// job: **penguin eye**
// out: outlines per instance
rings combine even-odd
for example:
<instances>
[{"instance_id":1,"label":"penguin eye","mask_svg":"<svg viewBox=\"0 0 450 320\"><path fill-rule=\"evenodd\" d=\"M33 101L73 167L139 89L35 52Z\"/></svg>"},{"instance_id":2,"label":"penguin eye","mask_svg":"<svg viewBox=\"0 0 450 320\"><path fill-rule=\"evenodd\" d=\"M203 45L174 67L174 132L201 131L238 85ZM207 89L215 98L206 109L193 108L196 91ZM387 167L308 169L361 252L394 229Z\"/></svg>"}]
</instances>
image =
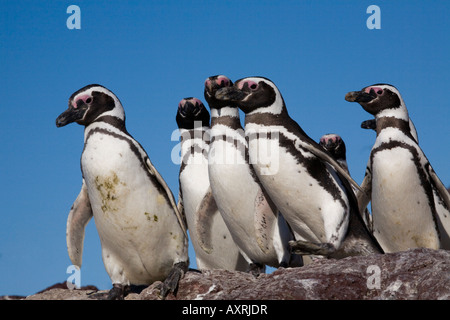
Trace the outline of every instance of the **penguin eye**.
<instances>
[{"instance_id":1,"label":"penguin eye","mask_svg":"<svg viewBox=\"0 0 450 320\"><path fill-rule=\"evenodd\" d=\"M90 97L86 99L86 103L89 104L91 103L93 99Z\"/></svg>"},{"instance_id":2,"label":"penguin eye","mask_svg":"<svg viewBox=\"0 0 450 320\"><path fill-rule=\"evenodd\" d=\"M217 83L221 86L229 86L229 80L227 78L223 77L219 77L217 80Z\"/></svg>"},{"instance_id":3,"label":"penguin eye","mask_svg":"<svg viewBox=\"0 0 450 320\"><path fill-rule=\"evenodd\" d=\"M252 91L256 91L254 90L258 89L258 83L257 83L253 81L249 80L239 84L239 89L243 90L248 89L246 90L250 89Z\"/></svg>"},{"instance_id":4,"label":"penguin eye","mask_svg":"<svg viewBox=\"0 0 450 320\"><path fill-rule=\"evenodd\" d=\"M370 90L371 93L374 94L379 95L383 94L383 89L379 87L371 87Z\"/></svg>"}]
</instances>

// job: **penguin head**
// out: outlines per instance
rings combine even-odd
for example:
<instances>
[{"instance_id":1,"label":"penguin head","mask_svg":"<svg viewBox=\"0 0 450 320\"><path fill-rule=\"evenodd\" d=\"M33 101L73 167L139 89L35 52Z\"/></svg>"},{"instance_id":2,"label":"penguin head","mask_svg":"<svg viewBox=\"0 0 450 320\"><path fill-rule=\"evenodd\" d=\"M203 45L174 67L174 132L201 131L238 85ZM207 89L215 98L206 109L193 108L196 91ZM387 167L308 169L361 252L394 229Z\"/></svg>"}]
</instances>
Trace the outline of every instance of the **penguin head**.
<instances>
[{"instance_id":1,"label":"penguin head","mask_svg":"<svg viewBox=\"0 0 450 320\"><path fill-rule=\"evenodd\" d=\"M209 77L205 80L205 84L204 95L205 99L211 108L215 108L218 109L224 107L229 106L229 102L216 99L215 94L219 89L226 87L233 87L233 82L229 78L223 75L217 75Z\"/></svg>"},{"instance_id":2,"label":"penguin head","mask_svg":"<svg viewBox=\"0 0 450 320\"><path fill-rule=\"evenodd\" d=\"M62 127L73 122L75 122L81 125L87 126L103 115L111 115L125 122L125 114L121 103L114 93L102 86L97 84L93 84L86 86L73 93L69 99L68 109L58 116L56 120L56 127Z\"/></svg>"},{"instance_id":3,"label":"penguin head","mask_svg":"<svg viewBox=\"0 0 450 320\"><path fill-rule=\"evenodd\" d=\"M179 103L176 118L177 124L180 129L185 129L190 130L199 127L209 127L210 114L201 101L196 98L191 97L182 99ZM201 125L198 124L201 123Z\"/></svg>"},{"instance_id":4,"label":"penguin head","mask_svg":"<svg viewBox=\"0 0 450 320\"><path fill-rule=\"evenodd\" d=\"M339 160L345 160L346 158L346 148L345 144L343 140L339 135L335 134L326 134L321 137L320 140L319 144L325 149L332 155L334 159Z\"/></svg>"},{"instance_id":5,"label":"penguin head","mask_svg":"<svg viewBox=\"0 0 450 320\"><path fill-rule=\"evenodd\" d=\"M266 78L260 77L247 77L239 80L235 82L234 86L223 88L217 91L215 97L219 100L228 101L237 105L246 114L262 108L268 108L275 107L275 109L279 109L283 107L284 103L281 95L278 89L273 82ZM271 110L272 111L278 112L279 111Z\"/></svg>"},{"instance_id":6,"label":"penguin head","mask_svg":"<svg viewBox=\"0 0 450 320\"><path fill-rule=\"evenodd\" d=\"M348 92L345 97L345 100L352 102L357 102L363 107L365 111L375 116L385 110L389 110L402 109L404 105L400 94L398 90L393 86L388 84L376 84L374 85L368 86L359 91Z\"/></svg>"}]
</instances>

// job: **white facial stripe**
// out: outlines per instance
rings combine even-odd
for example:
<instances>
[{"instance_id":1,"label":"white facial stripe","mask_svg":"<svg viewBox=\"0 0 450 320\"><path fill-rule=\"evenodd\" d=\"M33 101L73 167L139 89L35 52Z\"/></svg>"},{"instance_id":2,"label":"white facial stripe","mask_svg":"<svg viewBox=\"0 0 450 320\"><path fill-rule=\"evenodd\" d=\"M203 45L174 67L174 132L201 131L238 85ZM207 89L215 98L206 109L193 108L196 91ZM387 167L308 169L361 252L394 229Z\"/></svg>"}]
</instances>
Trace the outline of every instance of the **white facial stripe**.
<instances>
[{"instance_id":1,"label":"white facial stripe","mask_svg":"<svg viewBox=\"0 0 450 320\"><path fill-rule=\"evenodd\" d=\"M122 104L119 100L116 95L109 90L103 87L97 86L88 89L78 94L74 99L75 102L77 100L75 100L78 96L87 95L85 94L92 96L92 92L94 92L94 91L103 93L113 98L115 105L115 107L111 110L103 113L99 115L99 117L104 116L113 116L121 119L125 119L125 115ZM87 112L85 115L86 116Z\"/></svg>"},{"instance_id":2,"label":"white facial stripe","mask_svg":"<svg viewBox=\"0 0 450 320\"><path fill-rule=\"evenodd\" d=\"M399 91L394 87L390 85L374 85L368 87L375 87L380 88L384 90L386 90L386 89L391 91L399 97L401 105L400 108L392 109L387 109L383 110L377 114L376 118L387 117L393 117L399 119L406 120L404 121L409 121L409 116L405 104Z\"/></svg>"},{"instance_id":3,"label":"white facial stripe","mask_svg":"<svg viewBox=\"0 0 450 320\"><path fill-rule=\"evenodd\" d=\"M95 91L101 92L111 96L114 97L116 96L110 91L105 88L98 86L94 86L77 94L73 99L73 101L77 101L79 98L79 97L87 95L92 96L92 92Z\"/></svg>"},{"instance_id":4,"label":"white facial stripe","mask_svg":"<svg viewBox=\"0 0 450 320\"><path fill-rule=\"evenodd\" d=\"M283 106L283 102L280 91L278 89L272 82L267 80L267 79L256 77L251 77L249 78L245 78L244 81L248 81L246 80L257 82L255 83L263 82L273 88L275 92L276 96L275 102L271 105L263 108L259 108L255 110L248 113L248 114L263 113L279 114L282 112ZM248 97L247 97L243 100L245 101Z\"/></svg>"}]
</instances>

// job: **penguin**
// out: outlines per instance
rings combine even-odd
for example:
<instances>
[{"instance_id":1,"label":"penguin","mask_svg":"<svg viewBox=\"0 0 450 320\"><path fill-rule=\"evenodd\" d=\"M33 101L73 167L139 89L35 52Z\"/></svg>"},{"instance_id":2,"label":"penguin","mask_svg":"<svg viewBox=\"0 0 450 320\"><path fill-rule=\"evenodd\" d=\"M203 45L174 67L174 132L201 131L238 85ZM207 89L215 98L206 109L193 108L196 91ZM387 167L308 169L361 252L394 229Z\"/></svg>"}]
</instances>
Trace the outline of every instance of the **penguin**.
<instances>
[{"instance_id":1,"label":"penguin","mask_svg":"<svg viewBox=\"0 0 450 320\"><path fill-rule=\"evenodd\" d=\"M337 162L350 174L346 157L346 146L344 141L340 135L336 134L324 134L320 139L319 144L330 153ZM370 234L374 233L373 232L373 228L371 216L369 211L366 207L362 213L361 217ZM358 225L360 219L355 219L355 225L353 228L350 224L349 228L349 232L353 232L354 228L364 228ZM375 241L372 236L367 237L369 242ZM356 188L352 189L356 194L357 192Z\"/></svg>"},{"instance_id":2,"label":"penguin","mask_svg":"<svg viewBox=\"0 0 450 320\"><path fill-rule=\"evenodd\" d=\"M249 265L240 253L239 249L234 242L229 231L218 210L213 211L211 216L205 217L198 217L197 213L201 202L206 196L211 202L211 206L217 207L209 189L210 185L208 171L208 161L210 121L210 114L201 101L193 97L183 99L179 102L176 120L180 132L181 162L179 174L180 191L179 200L179 210L185 214L191 242L195 251L197 266L200 270L221 269L229 270L246 271ZM203 232L209 232L211 242L207 245L213 249L207 253L200 246L197 236L197 223L207 219L212 220L207 224L211 227Z\"/></svg>"},{"instance_id":3,"label":"penguin","mask_svg":"<svg viewBox=\"0 0 450 320\"><path fill-rule=\"evenodd\" d=\"M319 141L319 145L329 152L342 168L348 172L349 172L348 166L346 158L346 146L344 140L337 134L326 134L321 137Z\"/></svg>"},{"instance_id":4,"label":"penguin","mask_svg":"<svg viewBox=\"0 0 450 320\"><path fill-rule=\"evenodd\" d=\"M368 119L370 120L366 120L361 123L361 128L366 129L371 129L375 131L376 131L376 120L374 119ZM416 143L419 143L418 135L414 124L410 118L409 121L410 132L413 138L415 139Z\"/></svg>"},{"instance_id":5,"label":"penguin","mask_svg":"<svg viewBox=\"0 0 450 320\"><path fill-rule=\"evenodd\" d=\"M232 86L232 82L228 77L221 75L206 78L204 95L211 111L211 140L208 158L208 169L212 193L221 214L235 242L250 265L249 272L255 275L265 271L265 266L277 267L302 266L301 256L293 256L292 260L288 242L294 239L290 228L263 188L248 161L248 150L243 129L241 125L238 108L230 106L215 98L215 93L219 88Z\"/></svg>"},{"instance_id":6,"label":"penguin","mask_svg":"<svg viewBox=\"0 0 450 320\"><path fill-rule=\"evenodd\" d=\"M416 130L412 127L407 108L398 89L389 84L375 84L364 88L360 91L354 91L346 94L345 99L350 102L358 102L363 109L375 117L376 132L377 136L371 151L365 177L361 186L364 192L365 197L364 207L371 200L374 234L386 252L395 252L420 247L450 249L450 195L436 174L418 143Z\"/></svg>"},{"instance_id":7,"label":"penguin","mask_svg":"<svg viewBox=\"0 0 450 320\"><path fill-rule=\"evenodd\" d=\"M74 122L84 126L84 147L81 157L82 185L81 190L70 211L67 223L67 241L69 257L74 265L81 267L84 236L84 230L89 220L93 217L100 238L104 265L113 285L106 299L123 299L128 292L131 285L149 285L156 281L163 281L161 288L161 296L165 297L170 292L176 292L179 280L188 269L188 240L184 217L178 212L174 198L168 186L151 162L143 148L128 132L125 125L125 113L121 102L113 92L99 84L92 84L82 88L70 96L68 109L56 118L56 127L62 127Z\"/></svg>"},{"instance_id":8,"label":"penguin","mask_svg":"<svg viewBox=\"0 0 450 320\"><path fill-rule=\"evenodd\" d=\"M258 178L269 196L287 221L295 234L296 241L291 241L290 244L295 253L304 254L321 255L332 258L338 258L369 253L350 246L341 246L347 234L350 216L353 210L359 210L350 183L360 187L341 166L335 161L331 155L305 133L301 127L289 116L283 97L273 82L263 77L249 77L236 81L233 86L223 88L216 92L215 98L238 106L245 114L245 134L248 140L249 158Z\"/></svg>"}]
</instances>

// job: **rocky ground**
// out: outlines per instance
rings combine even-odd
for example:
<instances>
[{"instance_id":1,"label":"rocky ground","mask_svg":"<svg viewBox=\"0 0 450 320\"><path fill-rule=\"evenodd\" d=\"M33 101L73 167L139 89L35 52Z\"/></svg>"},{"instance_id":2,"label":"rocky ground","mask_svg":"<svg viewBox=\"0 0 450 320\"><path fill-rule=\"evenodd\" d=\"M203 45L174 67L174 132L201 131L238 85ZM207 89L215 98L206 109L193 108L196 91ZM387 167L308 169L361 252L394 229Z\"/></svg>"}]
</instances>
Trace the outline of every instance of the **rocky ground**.
<instances>
[{"instance_id":1,"label":"rocky ground","mask_svg":"<svg viewBox=\"0 0 450 320\"><path fill-rule=\"evenodd\" d=\"M167 300L203 299L208 300L286 300L299 299L328 300L332 299L349 300L422 299L420 300L450 299L450 251L423 249L416 249L408 251L390 254L361 257L352 257L340 260L322 259L300 268L281 268L270 274L262 274L256 277L246 273L215 270L200 272L189 271L181 281L176 295L168 295ZM88 300L96 299L97 288L90 286L77 290L69 290L63 282L28 297L15 297L3 296L3 299L52 300ZM156 283L137 293L127 295L126 300L155 300L159 299Z\"/></svg>"}]
</instances>

